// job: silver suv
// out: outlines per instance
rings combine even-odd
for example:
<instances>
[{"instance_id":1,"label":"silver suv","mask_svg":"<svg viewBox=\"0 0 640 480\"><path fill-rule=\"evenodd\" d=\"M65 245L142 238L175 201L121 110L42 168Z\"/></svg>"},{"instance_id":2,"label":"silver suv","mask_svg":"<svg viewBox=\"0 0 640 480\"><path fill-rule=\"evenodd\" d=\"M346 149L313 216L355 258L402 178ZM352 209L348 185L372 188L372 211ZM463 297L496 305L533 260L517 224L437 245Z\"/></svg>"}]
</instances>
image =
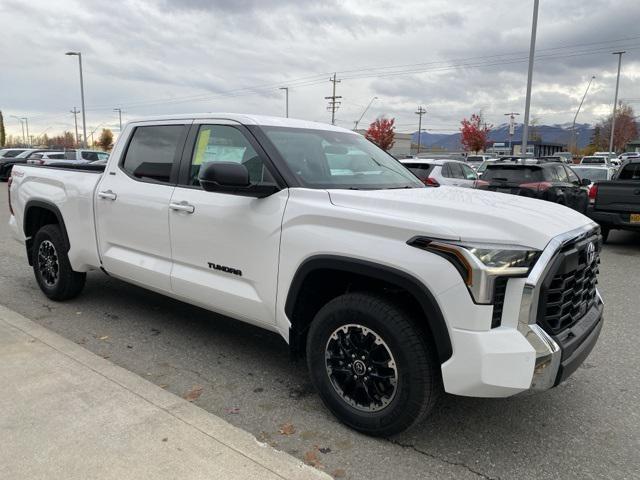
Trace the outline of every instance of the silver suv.
<instances>
[{"instance_id":1,"label":"silver suv","mask_svg":"<svg viewBox=\"0 0 640 480\"><path fill-rule=\"evenodd\" d=\"M475 171L468 165L464 162L456 160L411 158L413 159L404 159L400 162L419 178L425 185L436 186L442 185L463 187L468 188L473 188L478 177Z\"/></svg>"}]
</instances>

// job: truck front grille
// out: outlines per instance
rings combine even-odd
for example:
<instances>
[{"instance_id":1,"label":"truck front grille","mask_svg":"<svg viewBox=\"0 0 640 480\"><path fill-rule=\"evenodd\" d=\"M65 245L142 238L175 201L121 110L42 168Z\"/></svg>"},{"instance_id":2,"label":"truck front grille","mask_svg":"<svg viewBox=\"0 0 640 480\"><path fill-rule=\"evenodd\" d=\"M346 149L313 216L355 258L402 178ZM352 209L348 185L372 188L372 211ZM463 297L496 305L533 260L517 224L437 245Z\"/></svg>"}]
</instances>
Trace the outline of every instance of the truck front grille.
<instances>
[{"instance_id":1,"label":"truck front grille","mask_svg":"<svg viewBox=\"0 0 640 480\"><path fill-rule=\"evenodd\" d=\"M596 289L599 261L600 239L597 235L593 237L566 245L559 254L543 283L538 311L538 322L550 335L556 335L569 328L582 318L596 302Z\"/></svg>"}]
</instances>

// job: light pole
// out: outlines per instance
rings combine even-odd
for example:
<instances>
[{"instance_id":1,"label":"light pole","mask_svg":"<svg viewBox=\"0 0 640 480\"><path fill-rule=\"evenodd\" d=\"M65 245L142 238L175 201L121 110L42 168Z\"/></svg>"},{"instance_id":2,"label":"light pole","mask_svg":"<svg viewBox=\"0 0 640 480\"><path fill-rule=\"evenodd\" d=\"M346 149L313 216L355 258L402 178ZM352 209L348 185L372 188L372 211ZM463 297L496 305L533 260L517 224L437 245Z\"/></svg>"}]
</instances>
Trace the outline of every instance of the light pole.
<instances>
[{"instance_id":1,"label":"light pole","mask_svg":"<svg viewBox=\"0 0 640 480\"><path fill-rule=\"evenodd\" d=\"M78 56L79 64L80 81L81 95L81 101L83 128L83 143L86 149L87 143L86 121L85 112L84 89L83 82L83 78L82 59L81 52L74 52L70 51L65 53L65 55L70 56Z\"/></svg>"},{"instance_id":2,"label":"light pole","mask_svg":"<svg viewBox=\"0 0 640 480\"><path fill-rule=\"evenodd\" d=\"M534 4L531 35L529 59L527 83L526 98L524 119L522 143L522 155L527 155L528 132L530 109L531 92L532 84L533 67L534 63L535 47L537 27L539 0L534 0Z\"/></svg>"},{"instance_id":3,"label":"light pole","mask_svg":"<svg viewBox=\"0 0 640 480\"><path fill-rule=\"evenodd\" d=\"M616 52L613 52L614 55L618 55L618 66L616 84L614 100L612 121L611 124L611 130L609 148L609 152L613 151L614 136L617 105L621 67L621 62L622 54L627 53L624 51L620 51Z\"/></svg>"},{"instance_id":4,"label":"light pole","mask_svg":"<svg viewBox=\"0 0 640 480\"><path fill-rule=\"evenodd\" d=\"M354 130L354 131L357 130L359 122L361 121L365 114L368 110L372 104L378 97L376 96L374 96L370 101L368 105L367 105L359 119L355 121Z\"/></svg>"},{"instance_id":5,"label":"light pole","mask_svg":"<svg viewBox=\"0 0 640 480\"><path fill-rule=\"evenodd\" d=\"M285 92L285 105L286 109L285 111L287 119L289 116L289 88L287 87L281 87L278 89L286 91Z\"/></svg>"},{"instance_id":6,"label":"light pole","mask_svg":"<svg viewBox=\"0 0 640 480\"><path fill-rule=\"evenodd\" d=\"M28 125L28 118L26 117L22 117L22 121L23 119L25 121L26 131L26 138L28 143L29 141L29 145L27 146L32 146L32 142L30 142L29 128Z\"/></svg>"},{"instance_id":7,"label":"light pole","mask_svg":"<svg viewBox=\"0 0 640 480\"><path fill-rule=\"evenodd\" d=\"M571 136L572 134L571 142L571 146L575 146L576 154L577 152L577 142L575 128L576 120L591 85L592 81L596 78L595 75L592 75L589 81L576 113L573 119L572 125Z\"/></svg>"},{"instance_id":8,"label":"light pole","mask_svg":"<svg viewBox=\"0 0 640 480\"><path fill-rule=\"evenodd\" d=\"M22 133L23 144L26 146L25 135L23 120L22 118L14 115L11 115L12 118L15 118L19 120L20 122Z\"/></svg>"},{"instance_id":9,"label":"light pole","mask_svg":"<svg viewBox=\"0 0 640 480\"><path fill-rule=\"evenodd\" d=\"M118 112L119 118L119 128L120 134L122 131L122 112L121 108L114 108L113 110L117 112Z\"/></svg>"}]
</instances>

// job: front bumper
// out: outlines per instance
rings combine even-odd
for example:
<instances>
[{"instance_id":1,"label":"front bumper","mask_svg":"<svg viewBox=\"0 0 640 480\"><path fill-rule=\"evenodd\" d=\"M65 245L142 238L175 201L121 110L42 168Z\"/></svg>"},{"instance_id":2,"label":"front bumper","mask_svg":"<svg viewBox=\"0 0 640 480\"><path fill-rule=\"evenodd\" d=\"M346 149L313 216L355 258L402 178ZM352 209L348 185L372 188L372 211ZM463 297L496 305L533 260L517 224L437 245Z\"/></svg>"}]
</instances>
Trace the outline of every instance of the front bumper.
<instances>
[{"instance_id":1,"label":"front bumper","mask_svg":"<svg viewBox=\"0 0 640 480\"><path fill-rule=\"evenodd\" d=\"M501 326L483 331L475 331L451 327L450 332L454 353L452 357L442 365L442 373L445 390L453 394L478 397L506 397L525 392L546 390L562 382L575 371L593 349L602 328L603 320L603 301L596 291L597 299L578 321L558 334L550 335L538 322L538 308L544 280L566 244L582 237L589 238L596 234L593 225L554 238L547 246L527 279L515 278L508 281Z\"/></svg>"}]
</instances>

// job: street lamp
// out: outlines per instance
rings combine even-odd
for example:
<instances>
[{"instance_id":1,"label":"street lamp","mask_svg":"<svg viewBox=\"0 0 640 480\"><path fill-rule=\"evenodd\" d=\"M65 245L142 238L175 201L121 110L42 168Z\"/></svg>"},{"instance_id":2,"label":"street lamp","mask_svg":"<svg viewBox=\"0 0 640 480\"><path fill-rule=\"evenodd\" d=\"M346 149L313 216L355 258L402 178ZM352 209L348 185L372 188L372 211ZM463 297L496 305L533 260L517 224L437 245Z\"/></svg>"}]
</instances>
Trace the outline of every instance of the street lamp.
<instances>
[{"instance_id":1,"label":"street lamp","mask_svg":"<svg viewBox=\"0 0 640 480\"><path fill-rule=\"evenodd\" d=\"M81 52L72 52L70 51L65 53L65 55L70 56L78 56L79 64L80 81L81 95L82 113L83 127L83 142L86 149L87 143L87 136L86 125L85 108L84 93L83 78L82 59Z\"/></svg>"},{"instance_id":2,"label":"street lamp","mask_svg":"<svg viewBox=\"0 0 640 480\"><path fill-rule=\"evenodd\" d=\"M118 112L119 118L119 131L121 134L122 130L122 109L120 108L114 108L113 110L116 112Z\"/></svg>"},{"instance_id":3,"label":"street lamp","mask_svg":"<svg viewBox=\"0 0 640 480\"><path fill-rule=\"evenodd\" d=\"M368 110L372 104L378 97L376 96L374 96L370 101L366 108L364 110L362 114L359 119L355 121L354 130L354 131L357 130L359 122L361 121L365 114Z\"/></svg>"},{"instance_id":4,"label":"street lamp","mask_svg":"<svg viewBox=\"0 0 640 480\"><path fill-rule=\"evenodd\" d=\"M596 78L595 75L592 75L588 83L587 87L580 103L573 120L571 133L572 132L571 146L573 147L575 144L575 149L577 153L577 139L575 138L576 134L575 129L576 120L591 85L592 81Z\"/></svg>"}]
</instances>

